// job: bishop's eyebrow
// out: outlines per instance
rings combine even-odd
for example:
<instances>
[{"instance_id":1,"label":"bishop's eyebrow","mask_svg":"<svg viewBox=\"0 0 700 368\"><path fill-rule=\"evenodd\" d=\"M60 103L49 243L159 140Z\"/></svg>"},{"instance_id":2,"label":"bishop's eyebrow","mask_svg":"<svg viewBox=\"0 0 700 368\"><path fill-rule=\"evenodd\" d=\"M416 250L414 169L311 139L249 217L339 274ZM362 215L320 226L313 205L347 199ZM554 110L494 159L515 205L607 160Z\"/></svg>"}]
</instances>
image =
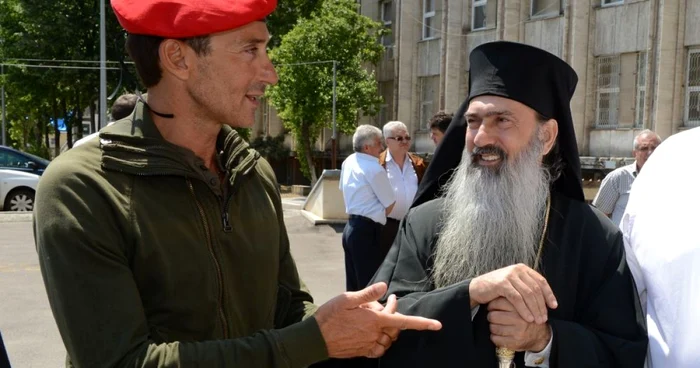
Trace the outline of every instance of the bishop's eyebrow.
<instances>
[{"instance_id":1,"label":"bishop's eyebrow","mask_svg":"<svg viewBox=\"0 0 700 368\"><path fill-rule=\"evenodd\" d=\"M502 110L493 110L489 111L483 115L481 115L474 113L469 113L465 114L465 118L469 119L470 118L476 119L489 117L497 115L514 117L513 116L515 115L509 110L504 109Z\"/></svg>"}]
</instances>

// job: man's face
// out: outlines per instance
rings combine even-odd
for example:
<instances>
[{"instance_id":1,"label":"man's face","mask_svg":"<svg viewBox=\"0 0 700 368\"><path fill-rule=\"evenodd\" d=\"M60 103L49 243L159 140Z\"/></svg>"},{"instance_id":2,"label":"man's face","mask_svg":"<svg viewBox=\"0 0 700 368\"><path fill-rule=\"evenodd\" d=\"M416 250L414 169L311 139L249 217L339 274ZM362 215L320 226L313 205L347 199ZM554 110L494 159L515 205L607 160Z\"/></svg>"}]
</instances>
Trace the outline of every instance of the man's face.
<instances>
[{"instance_id":1,"label":"man's face","mask_svg":"<svg viewBox=\"0 0 700 368\"><path fill-rule=\"evenodd\" d=\"M393 157L405 156L408 151L410 147L411 138L407 131L403 129L394 129L390 137L386 137L386 144L391 153Z\"/></svg>"},{"instance_id":2,"label":"man's face","mask_svg":"<svg viewBox=\"0 0 700 368\"><path fill-rule=\"evenodd\" d=\"M257 21L233 30L210 35L210 47L211 51L208 55L195 58L197 64L191 77L187 82L187 90L194 103L199 106L201 114L205 114L210 119L235 127L251 127L255 121L255 112L267 86L277 83L278 79L276 72L267 54L266 46L270 37L265 23Z\"/></svg>"},{"instance_id":3,"label":"man's face","mask_svg":"<svg viewBox=\"0 0 700 368\"><path fill-rule=\"evenodd\" d=\"M373 140L371 145L367 144L364 147L364 153L365 153L378 158L380 155L384 148L383 147L381 138L377 136Z\"/></svg>"},{"instance_id":4,"label":"man's face","mask_svg":"<svg viewBox=\"0 0 700 368\"><path fill-rule=\"evenodd\" d=\"M442 133L438 128L431 128L430 131L430 137L436 146L439 144L442 139L444 135L443 131Z\"/></svg>"},{"instance_id":5,"label":"man's face","mask_svg":"<svg viewBox=\"0 0 700 368\"><path fill-rule=\"evenodd\" d=\"M467 149L472 153L472 163L477 166L498 171L505 165L506 161L516 158L527 148L540 123L534 110L519 102L498 96L479 96L470 101L469 107L465 115L468 125L466 136ZM542 155L547 154L553 145L557 132L556 120L549 120L541 129L542 137L535 137L543 140L543 148Z\"/></svg>"},{"instance_id":6,"label":"man's face","mask_svg":"<svg viewBox=\"0 0 700 368\"><path fill-rule=\"evenodd\" d=\"M637 138L636 145L636 149L632 151L636 161L638 169L641 169L646 162L650 156L654 151L661 143L660 139L654 134L646 134Z\"/></svg>"}]
</instances>

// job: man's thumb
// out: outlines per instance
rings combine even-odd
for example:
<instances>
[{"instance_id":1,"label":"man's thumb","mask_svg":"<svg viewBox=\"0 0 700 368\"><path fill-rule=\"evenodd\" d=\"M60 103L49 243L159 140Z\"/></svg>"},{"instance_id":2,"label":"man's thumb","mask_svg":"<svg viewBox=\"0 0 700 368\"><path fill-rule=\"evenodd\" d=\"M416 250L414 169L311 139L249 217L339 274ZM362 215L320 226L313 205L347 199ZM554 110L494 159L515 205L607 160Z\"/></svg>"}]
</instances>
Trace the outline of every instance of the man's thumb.
<instances>
[{"instance_id":1,"label":"man's thumb","mask_svg":"<svg viewBox=\"0 0 700 368\"><path fill-rule=\"evenodd\" d=\"M383 282L379 282L371 285L361 290L356 292L352 292L348 293L349 308L354 308L366 303L375 301L382 297L386 293L387 289L387 284Z\"/></svg>"}]
</instances>

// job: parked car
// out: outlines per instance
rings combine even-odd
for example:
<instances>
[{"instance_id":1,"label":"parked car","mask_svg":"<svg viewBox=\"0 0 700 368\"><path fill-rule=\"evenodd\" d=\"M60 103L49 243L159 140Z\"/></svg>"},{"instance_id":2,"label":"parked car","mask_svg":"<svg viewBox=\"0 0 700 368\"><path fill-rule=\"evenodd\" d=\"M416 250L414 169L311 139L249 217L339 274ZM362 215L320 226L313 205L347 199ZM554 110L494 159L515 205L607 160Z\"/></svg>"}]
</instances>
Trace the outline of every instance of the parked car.
<instances>
[{"instance_id":1,"label":"parked car","mask_svg":"<svg viewBox=\"0 0 700 368\"><path fill-rule=\"evenodd\" d=\"M44 171L50 162L43 158L24 152L5 146L0 145L0 170L5 169L25 172L38 175L42 175Z\"/></svg>"},{"instance_id":2,"label":"parked car","mask_svg":"<svg viewBox=\"0 0 700 368\"><path fill-rule=\"evenodd\" d=\"M18 211L22 212L33 211L35 198L35 193L40 176L35 174L12 170L8 170L0 169L0 210L7 211Z\"/></svg>"}]
</instances>

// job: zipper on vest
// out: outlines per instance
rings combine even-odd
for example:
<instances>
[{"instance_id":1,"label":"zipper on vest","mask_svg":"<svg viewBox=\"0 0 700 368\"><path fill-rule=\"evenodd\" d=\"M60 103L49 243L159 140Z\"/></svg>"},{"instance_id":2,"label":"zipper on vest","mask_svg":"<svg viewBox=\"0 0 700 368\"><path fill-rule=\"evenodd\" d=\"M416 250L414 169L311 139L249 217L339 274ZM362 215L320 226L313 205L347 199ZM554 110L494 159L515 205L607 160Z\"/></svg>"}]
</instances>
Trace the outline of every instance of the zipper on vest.
<instances>
[{"instance_id":1,"label":"zipper on vest","mask_svg":"<svg viewBox=\"0 0 700 368\"><path fill-rule=\"evenodd\" d=\"M226 208L222 214L222 223L224 232L229 233L232 231L232 227L229 220L229 215Z\"/></svg>"},{"instance_id":2,"label":"zipper on vest","mask_svg":"<svg viewBox=\"0 0 700 368\"><path fill-rule=\"evenodd\" d=\"M220 264L214 252L211 234L209 224L206 217L205 212L195 193L193 185L189 178L186 179L189 190L195 202L202 220L206 235L208 248L216 270L217 280L219 288L218 303L218 312L222 325L224 338L228 338L228 324L225 315L223 305L224 297L223 276Z\"/></svg>"}]
</instances>

